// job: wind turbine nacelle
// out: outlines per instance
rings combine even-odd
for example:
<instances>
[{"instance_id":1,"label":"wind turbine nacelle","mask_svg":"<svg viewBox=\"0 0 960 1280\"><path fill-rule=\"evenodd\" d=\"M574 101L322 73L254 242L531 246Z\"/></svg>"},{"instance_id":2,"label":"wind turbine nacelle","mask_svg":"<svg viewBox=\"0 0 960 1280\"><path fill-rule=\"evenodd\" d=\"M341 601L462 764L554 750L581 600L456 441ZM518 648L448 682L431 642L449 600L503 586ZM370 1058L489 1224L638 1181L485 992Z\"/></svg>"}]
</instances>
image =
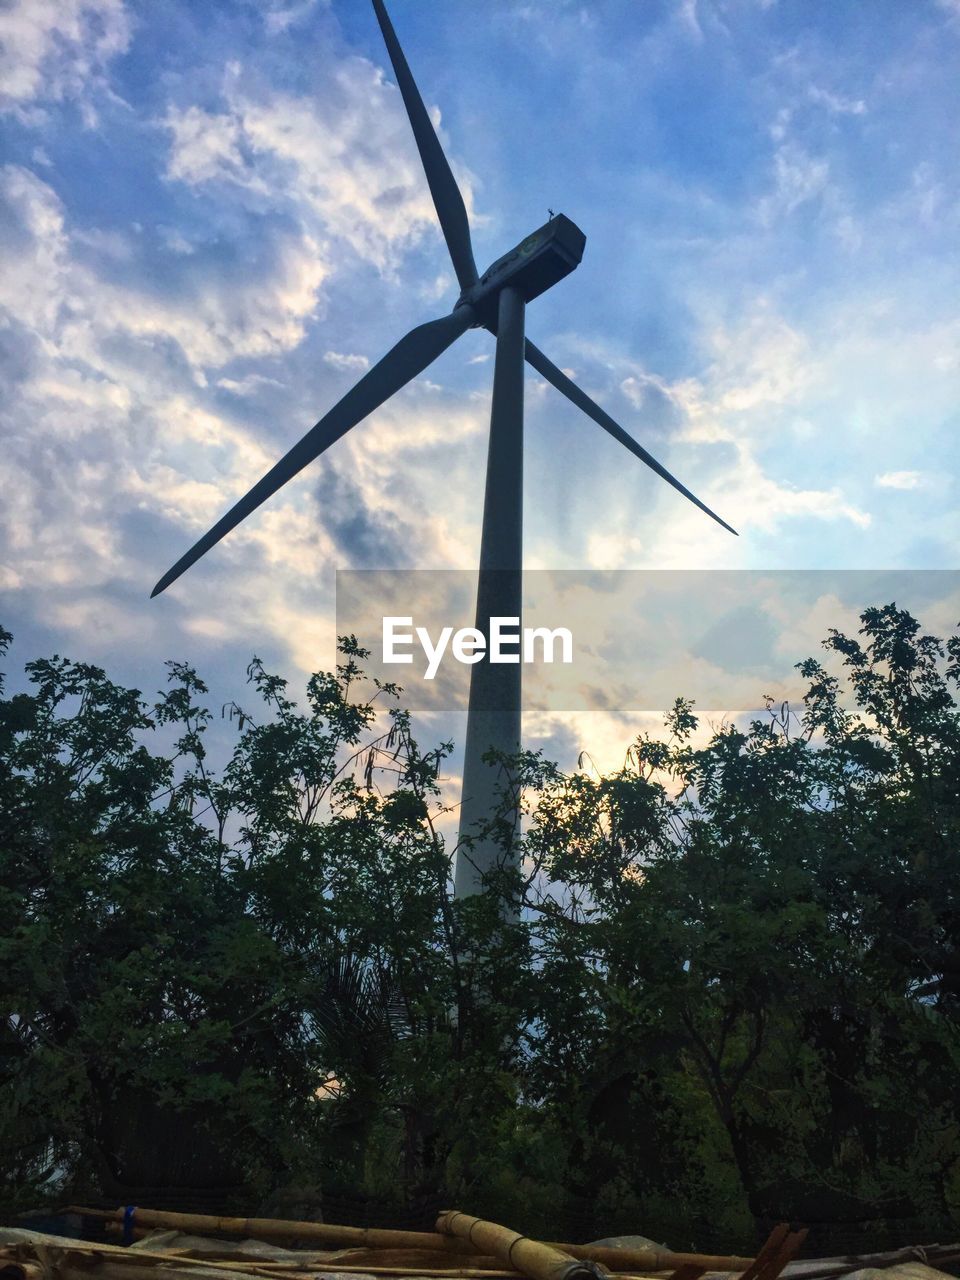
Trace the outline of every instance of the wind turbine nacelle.
<instances>
[{"instance_id":1,"label":"wind turbine nacelle","mask_svg":"<svg viewBox=\"0 0 960 1280\"><path fill-rule=\"evenodd\" d=\"M460 302L471 304L483 323L489 326L495 325L497 313L497 294L507 285L518 290L525 302L529 302L550 288L578 266L582 258L586 240L584 233L564 214L558 214L491 265L472 289L464 291Z\"/></svg>"}]
</instances>

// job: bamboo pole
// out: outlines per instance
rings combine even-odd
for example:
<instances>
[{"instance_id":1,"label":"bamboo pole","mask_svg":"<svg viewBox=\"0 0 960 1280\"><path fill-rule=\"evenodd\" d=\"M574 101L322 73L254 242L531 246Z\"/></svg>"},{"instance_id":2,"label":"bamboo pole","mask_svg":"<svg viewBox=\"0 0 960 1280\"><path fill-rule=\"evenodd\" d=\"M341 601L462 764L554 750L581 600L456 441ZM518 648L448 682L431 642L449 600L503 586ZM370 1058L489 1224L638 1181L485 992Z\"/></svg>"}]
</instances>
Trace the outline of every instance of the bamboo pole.
<instances>
[{"instance_id":1,"label":"bamboo pole","mask_svg":"<svg viewBox=\"0 0 960 1280\"><path fill-rule=\"evenodd\" d=\"M364 1228L277 1219L229 1218L135 1208L133 1224L197 1232L207 1231L227 1235L241 1235L279 1240L297 1240L350 1244L370 1248L413 1248L471 1255L476 1251L469 1241L447 1234ZM684 1265L696 1265L711 1271L741 1272L754 1263L754 1258L736 1256L677 1253L668 1250L626 1249L548 1242L548 1246L573 1258L598 1262L609 1268L639 1273L659 1271L671 1272ZM125 1210L103 1210L71 1206L65 1211L122 1223Z\"/></svg>"},{"instance_id":2,"label":"bamboo pole","mask_svg":"<svg viewBox=\"0 0 960 1280\"><path fill-rule=\"evenodd\" d=\"M677 1254L664 1250L637 1250L576 1245L553 1245L574 1257L579 1255L605 1264L618 1276L625 1278L639 1273L649 1276L655 1272L672 1272L686 1261L707 1266L706 1280L722 1280L717 1273L740 1272L745 1270L744 1262L752 1266L755 1279L760 1268L755 1265L768 1260L773 1251L769 1246L784 1243L788 1232L782 1227L771 1233L771 1237L755 1259L693 1254ZM902 1249L888 1252L819 1259L795 1265L789 1280L830 1280L864 1267L884 1268L916 1257L913 1249ZM441 1277L447 1270L452 1277L459 1273L452 1267L429 1267L425 1260L436 1252L444 1238L427 1233L395 1232L390 1233L393 1238L401 1237L404 1245L412 1238L417 1241L416 1250L423 1259L426 1265L415 1267L418 1275ZM363 1255L356 1247L341 1262L334 1257L322 1260L312 1256L303 1262L314 1272L321 1270L345 1271L356 1266L359 1273L370 1273L369 1266L362 1263ZM932 1266L939 1262L950 1264L960 1261L960 1241L951 1244L923 1246L927 1264ZM462 1275L467 1269L480 1270L490 1280L499 1280L488 1258L470 1253L462 1241L456 1241L464 1250L462 1254L464 1266L458 1272ZM295 1235L304 1227L326 1226L342 1240L342 1233L358 1230L325 1224L299 1223L275 1219L288 1236ZM124 1212L70 1206L65 1212L106 1219L111 1224L120 1222ZM180 1229L212 1220L196 1215L178 1215L188 1221L175 1224ZM401 1274L399 1258L407 1252L401 1245L393 1244L390 1249L398 1260L398 1269L390 1268L394 1273ZM250 1258L248 1269L260 1268L265 1273L267 1260ZM155 1253L150 1255L156 1261L172 1261L172 1255ZM211 1219L215 1221L247 1223L259 1221L243 1219ZM0 1255L11 1260L10 1245L0 1247ZM98 1245L98 1249L111 1249L126 1255L127 1251L116 1246ZM167 1220L171 1215L159 1214L165 1220L156 1226L171 1226ZM137 1249L128 1257L144 1256L145 1251ZM38 1280L34 1272L25 1280ZM370 1265L376 1265L371 1256ZM749 1280L741 1275L740 1280Z\"/></svg>"},{"instance_id":3,"label":"bamboo pole","mask_svg":"<svg viewBox=\"0 0 960 1280\"><path fill-rule=\"evenodd\" d=\"M785 1267L796 1255L809 1232L804 1228L797 1231L788 1231L773 1254L762 1267L759 1274L759 1280L777 1280Z\"/></svg>"},{"instance_id":4,"label":"bamboo pole","mask_svg":"<svg viewBox=\"0 0 960 1280\"><path fill-rule=\"evenodd\" d=\"M597 1262L576 1259L551 1245L532 1240L508 1228L452 1210L441 1214L437 1221L437 1231L454 1236L471 1244L479 1251L492 1254L500 1259L506 1267L519 1269L532 1280L595 1280L608 1274Z\"/></svg>"},{"instance_id":5,"label":"bamboo pole","mask_svg":"<svg viewBox=\"0 0 960 1280\"><path fill-rule=\"evenodd\" d=\"M760 1280L761 1275L791 1234L787 1223L782 1223L773 1227L766 1241L758 1252L755 1258L743 1273L740 1280Z\"/></svg>"},{"instance_id":6,"label":"bamboo pole","mask_svg":"<svg viewBox=\"0 0 960 1280\"><path fill-rule=\"evenodd\" d=\"M219 1260L186 1257L173 1252L168 1253L129 1248L106 1243L66 1240L48 1237L40 1243L24 1242L0 1246L0 1257L18 1262L23 1260L36 1261L46 1270L52 1267L59 1272L66 1265L89 1269L104 1267L110 1276L115 1276L117 1267L123 1269L125 1275L135 1275L141 1279L151 1270L179 1268L197 1275L218 1272L222 1275L233 1274L229 1268L224 1268ZM245 1269L252 1274L258 1271L257 1261L250 1261Z\"/></svg>"},{"instance_id":7,"label":"bamboo pole","mask_svg":"<svg viewBox=\"0 0 960 1280\"><path fill-rule=\"evenodd\" d=\"M70 1258L56 1259L49 1274L50 1280L144 1280L145 1272L143 1267L127 1262L105 1259L74 1256ZM190 1269L189 1274L194 1280L237 1280L238 1272L206 1264L202 1267ZM163 1266L154 1268L169 1277L184 1276L186 1272L180 1269L183 1259L169 1258Z\"/></svg>"},{"instance_id":8,"label":"bamboo pole","mask_svg":"<svg viewBox=\"0 0 960 1280\"><path fill-rule=\"evenodd\" d=\"M705 1273L705 1268L698 1265L690 1264L684 1264L675 1269L669 1277L669 1280L700 1280Z\"/></svg>"},{"instance_id":9,"label":"bamboo pole","mask_svg":"<svg viewBox=\"0 0 960 1280\"><path fill-rule=\"evenodd\" d=\"M191 1277L195 1280L238 1280L235 1271L200 1261L124 1248L107 1244L90 1245L85 1242L54 1243L48 1238L40 1242L20 1242L0 1248L1 1268L11 1267L25 1272L24 1280L36 1280L37 1269L44 1280L88 1280L98 1277L102 1280L144 1280L151 1271Z\"/></svg>"},{"instance_id":10,"label":"bamboo pole","mask_svg":"<svg viewBox=\"0 0 960 1280\"><path fill-rule=\"evenodd\" d=\"M311 1280L316 1280L318 1272L325 1271L363 1275L410 1276L455 1280L461 1278L477 1280L525 1280L525 1273L515 1270L474 1269L469 1267L440 1269L436 1268L414 1267L408 1268L393 1266L386 1267L368 1266L338 1266L334 1267L313 1269L309 1274ZM641 1276L631 1273L604 1273L604 1280L655 1280L654 1277Z\"/></svg>"},{"instance_id":11,"label":"bamboo pole","mask_svg":"<svg viewBox=\"0 0 960 1280\"><path fill-rule=\"evenodd\" d=\"M707 1270L742 1272L753 1263L753 1258L673 1252L668 1250L616 1248L590 1245L576 1245L565 1243L551 1243L545 1246L568 1255L572 1259L594 1262L609 1267L639 1272L672 1271L688 1264ZM449 1211L440 1216L436 1225L439 1232L457 1229L447 1224L468 1216ZM476 1232L465 1235L458 1229L460 1238L468 1238L478 1247L482 1236ZM480 1219L468 1219L479 1223Z\"/></svg>"},{"instance_id":12,"label":"bamboo pole","mask_svg":"<svg viewBox=\"0 0 960 1280\"><path fill-rule=\"evenodd\" d=\"M383 1249L350 1248L328 1251L298 1251L299 1257L271 1258L255 1252L242 1252L242 1245L237 1249L201 1248L189 1245L169 1247L158 1243L155 1254L161 1252L166 1256L205 1260L220 1266L276 1271L280 1274L307 1270L350 1271L375 1274L378 1270L386 1274L464 1274L463 1268L452 1270L437 1266L442 1260L436 1250L419 1248ZM478 1275L494 1277L503 1273L502 1263L496 1257L463 1253L464 1262ZM151 1234L158 1228L133 1228L134 1240L151 1243ZM109 1236L116 1238L121 1234L122 1224L106 1221L105 1227ZM210 1244L214 1246L219 1242L211 1239Z\"/></svg>"},{"instance_id":13,"label":"bamboo pole","mask_svg":"<svg viewBox=\"0 0 960 1280\"><path fill-rule=\"evenodd\" d=\"M242 1276L275 1278L279 1273L255 1266L246 1267L238 1263L209 1265L174 1253L160 1254L137 1250L131 1252L114 1246L81 1242L60 1245L21 1242L0 1245L0 1276L11 1280L146 1280L151 1266L164 1274L158 1280L239 1280ZM339 1274L404 1276L409 1273L431 1280L521 1280L522 1273L511 1271L496 1272L471 1268L416 1268L343 1266L338 1264L332 1267L315 1267L308 1271L282 1273L286 1280L316 1280L328 1276L332 1280ZM825 1259L796 1274L795 1279L825 1280L850 1274L865 1257ZM956 1257L958 1246L929 1246L939 1261ZM903 1263L904 1256L866 1255L883 1268ZM617 1272L610 1275L609 1280L654 1280L653 1277ZM943 1272L931 1267L927 1262L928 1280L954 1280ZM709 1273L705 1280L727 1280L716 1273ZM198 1263L196 1269L181 1269L180 1263ZM146 1268L133 1260L141 1257L150 1265ZM913 1251L901 1250L895 1252L902 1255ZM896 1280L906 1279L895 1272Z\"/></svg>"},{"instance_id":14,"label":"bamboo pole","mask_svg":"<svg viewBox=\"0 0 960 1280\"><path fill-rule=\"evenodd\" d=\"M525 1280L525 1273L515 1270L506 1270L498 1264L498 1268L440 1268L429 1266L419 1266L407 1267L396 1265L387 1266L338 1263L313 1267L309 1270L266 1272L262 1264L251 1267L239 1262L230 1262L220 1259L215 1264L218 1268L227 1267L239 1273L263 1273L274 1277L282 1275L286 1280L316 1280L318 1275L335 1274L386 1276L414 1276L442 1280ZM609 1280L654 1280L654 1277L637 1276L631 1273L609 1273ZM172 1261L177 1261L177 1255L171 1255Z\"/></svg>"},{"instance_id":15,"label":"bamboo pole","mask_svg":"<svg viewBox=\"0 0 960 1280\"><path fill-rule=\"evenodd\" d=\"M189 1232L209 1232L218 1234L247 1236L261 1239L296 1240L350 1244L370 1248L398 1248L411 1247L458 1254L474 1252L469 1245L453 1237L432 1233L373 1228L361 1228L330 1224L263 1218L223 1217L153 1210L136 1207L131 1216L134 1225L161 1227ZM69 1206L66 1212L120 1222L124 1219L125 1209L105 1210Z\"/></svg>"},{"instance_id":16,"label":"bamboo pole","mask_svg":"<svg viewBox=\"0 0 960 1280\"><path fill-rule=\"evenodd\" d=\"M186 1264L186 1274L199 1280L213 1280L218 1276L225 1280L224 1271L228 1271L232 1280L244 1275L273 1277L279 1273L267 1270L263 1264L249 1265L245 1262L220 1260L211 1264L176 1253L162 1254L139 1250L133 1251L84 1242L66 1245L42 1246L46 1265L25 1259L22 1254L33 1251L32 1245L7 1246L11 1250L15 1247L19 1256L15 1258L0 1245L0 1273L9 1280L44 1280L66 1275L72 1280L99 1275L104 1280L144 1280L146 1273L153 1267L168 1276L177 1276L180 1264ZM290 1280L315 1280L322 1274L347 1274L382 1276L421 1276L429 1280L524 1280L524 1273L506 1269L446 1268L342 1265L331 1267L316 1267L287 1274ZM650 1280L650 1278L621 1273L610 1276L612 1280Z\"/></svg>"},{"instance_id":17,"label":"bamboo pole","mask_svg":"<svg viewBox=\"0 0 960 1280\"><path fill-rule=\"evenodd\" d=\"M195 1245L160 1245L159 1249L166 1253L221 1262L228 1260L233 1264L301 1271L308 1268L318 1268L343 1270L348 1267L362 1271L368 1264L389 1269L395 1262L398 1268L436 1270L443 1259L437 1257L437 1249L409 1248L373 1249L357 1247L329 1250L283 1250L291 1257L273 1258L255 1252L244 1252L242 1244L234 1248L216 1249L217 1241L208 1237L211 1248L200 1248ZM496 1257L463 1253L464 1263L484 1273L502 1271L502 1265ZM133 1227L132 1234L134 1241L151 1243L151 1236L164 1229L160 1228ZM120 1237L123 1229L121 1223L107 1220L104 1224L108 1237L114 1239Z\"/></svg>"}]
</instances>

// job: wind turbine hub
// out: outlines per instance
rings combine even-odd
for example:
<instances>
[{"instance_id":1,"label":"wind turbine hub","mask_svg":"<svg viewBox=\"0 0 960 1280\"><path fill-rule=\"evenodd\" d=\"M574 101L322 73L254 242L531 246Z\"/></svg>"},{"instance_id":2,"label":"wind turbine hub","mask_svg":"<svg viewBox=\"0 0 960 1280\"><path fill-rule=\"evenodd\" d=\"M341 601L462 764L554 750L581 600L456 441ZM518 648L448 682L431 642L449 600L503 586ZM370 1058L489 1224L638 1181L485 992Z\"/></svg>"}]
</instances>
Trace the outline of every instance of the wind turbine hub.
<instances>
[{"instance_id":1,"label":"wind turbine hub","mask_svg":"<svg viewBox=\"0 0 960 1280\"><path fill-rule=\"evenodd\" d=\"M557 214L491 265L475 285L463 290L455 307L470 304L484 327L493 329L496 323L498 294L507 285L518 290L526 303L531 301L574 270L581 262L586 240L584 233L565 215Z\"/></svg>"}]
</instances>

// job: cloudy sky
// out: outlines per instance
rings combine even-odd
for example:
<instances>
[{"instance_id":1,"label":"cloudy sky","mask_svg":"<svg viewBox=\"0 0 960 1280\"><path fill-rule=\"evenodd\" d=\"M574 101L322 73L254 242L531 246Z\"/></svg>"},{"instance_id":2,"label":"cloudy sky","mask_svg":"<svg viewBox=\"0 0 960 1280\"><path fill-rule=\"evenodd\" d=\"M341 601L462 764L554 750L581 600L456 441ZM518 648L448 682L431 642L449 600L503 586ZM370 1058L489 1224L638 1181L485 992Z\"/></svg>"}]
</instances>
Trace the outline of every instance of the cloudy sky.
<instances>
[{"instance_id":1,"label":"cloudy sky","mask_svg":"<svg viewBox=\"0 0 960 1280\"><path fill-rule=\"evenodd\" d=\"M158 600L147 599L157 577L406 330L451 308L458 292L373 13L366 0L140 0L9 0L0 7L0 620L17 635L13 665L54 650L105 665L116 678L151 692L161 684L165 657L195 661L222 701L241 694L245 664L254 651L294 680L331 663L336 568L470 568L477 556L492 365L490 335L471 331L417 382L353 431ZM485 0L391 0L392 17L467 199L480 269L560 209L588 236L582 267L528 309L528 334L741 534L733 540L547 387L527 376L526 564L559 569L951 569L957 566L960 355L959 0Z\"/></svg>"}]
</instances>

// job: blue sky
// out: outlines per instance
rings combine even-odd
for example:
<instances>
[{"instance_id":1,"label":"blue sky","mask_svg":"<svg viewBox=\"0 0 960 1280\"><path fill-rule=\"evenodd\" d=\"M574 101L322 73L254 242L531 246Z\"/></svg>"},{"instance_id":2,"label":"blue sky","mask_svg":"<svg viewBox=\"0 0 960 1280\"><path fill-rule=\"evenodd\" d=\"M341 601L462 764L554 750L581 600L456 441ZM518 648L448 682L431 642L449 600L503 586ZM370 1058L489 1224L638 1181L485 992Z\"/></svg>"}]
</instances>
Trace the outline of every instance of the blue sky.
<instances>
[{"instance_id":1,"label":"blue sky","mask_svg":"<svg viewBox=\"0 0 960 1280\"><path fill-rule=\"evenodd\" d=\"M104 664L121 680L154 690L167 657L195 660L224 700L237 695L252 651L297 680L332 661L334 571L338 568L470 568L477 554L492 361L490 336L472 331L410 388L356 429L156 602L146 600L154 580L402 334L452 307L457 291L373 13L365 0L150 4L108 0L16 0L0 9L0 435L0 620L18 636L14 660L56 650ZM959 531L956 496L960 374L958 151L960 0L531 0L392 0L393 21L468 200L478 263L489 263L559 208L588 235L582 267L528 309L528 334L742 535L734 541L531 375L527 379L526 560L532 568L956 568Z\"/></svg>"}]
</instances>

